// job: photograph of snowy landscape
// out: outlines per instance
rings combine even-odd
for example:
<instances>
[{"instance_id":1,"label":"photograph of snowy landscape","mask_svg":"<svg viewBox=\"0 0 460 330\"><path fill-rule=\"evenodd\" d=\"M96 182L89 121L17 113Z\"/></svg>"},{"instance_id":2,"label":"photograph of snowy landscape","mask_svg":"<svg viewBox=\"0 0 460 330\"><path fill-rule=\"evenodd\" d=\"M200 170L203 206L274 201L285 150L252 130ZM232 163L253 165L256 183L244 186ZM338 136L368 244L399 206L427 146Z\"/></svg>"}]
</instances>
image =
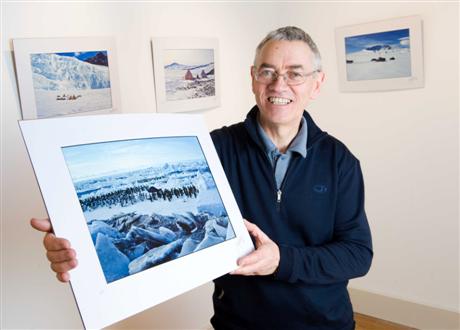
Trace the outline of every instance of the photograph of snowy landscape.
<instances>
[{"instance_id":1,"label":"photograph of snowy landscape","mask_svg":"<svg viewBox=\"0 0 460 330\"><path fill-rule=\"evenodd\" d=\"M42 118L91 111L108 109L112 108L112 101L107 51L96 51L30 54L32 73L32 78L38 118Z\"/></svg>"},{"instance_id":2,"label":"photograph of snowy landscape","mask_svg":"<svg viewBox=\"0 0 460 330\"><path fill-rule=\"evenodd\" d=\"M158 265L234 238L235 235L211 172L197 137L162 137L116 141L70 146L61 148L67 166L107 283L115 281Z\"/></svg>"},{"instance_id":3,"label":"photograph of snowy landscape","mask_svg":"<svg viewBox=\"0 0 460 330\"><path fill-rule=\"evenodd\" d=\"M402 29L383 32L345 37L346 65L347 81L369 80L396 78L411 76L411 65L410 42L409 29Z\"/></svg>"},{"instance_id":4,"label":"photograph of snowy landscape","mask_svg":"<svg viewBox=\"0 0 460 330\"><path fill-rule=\"evenodd\" d=\"M166 99L168 101L174 101L201 98L215 96L214 49L164 49L164 64Z\"/></svg>"}]
</instances>

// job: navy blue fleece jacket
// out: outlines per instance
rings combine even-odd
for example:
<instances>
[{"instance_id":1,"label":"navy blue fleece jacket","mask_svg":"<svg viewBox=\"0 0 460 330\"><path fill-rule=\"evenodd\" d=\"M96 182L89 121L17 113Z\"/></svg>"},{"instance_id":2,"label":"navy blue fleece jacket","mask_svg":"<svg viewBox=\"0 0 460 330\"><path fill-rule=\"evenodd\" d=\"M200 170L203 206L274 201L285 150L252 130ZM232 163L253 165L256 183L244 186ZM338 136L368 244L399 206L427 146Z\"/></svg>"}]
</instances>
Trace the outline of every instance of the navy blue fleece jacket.
<instances>
[{"instance_id":1,"label":"navy blue fleece jacket","mask_svg":"<svg viewBox=\"0 0 460 330\"><path fill-rule=\"evenodd\" d=\"M211 133L215 146L243 217L257 224L280 248L280 264L275 276L236 276L226 275L215 280L215 289L213 300L215 313L211 321L215 329L335 329L354 329L352 308L346 286L349 279L365 275L369 269L373 255L370 230L364 209L364 186L359 162L341 142L319 129L308 113L304 112L308 127L307 157L294 154L281 187L282 195L278 198L273 169L257 135L256 122L258 108L254 106L244 122L216 130Z\"/></svg>"}]
</instances>

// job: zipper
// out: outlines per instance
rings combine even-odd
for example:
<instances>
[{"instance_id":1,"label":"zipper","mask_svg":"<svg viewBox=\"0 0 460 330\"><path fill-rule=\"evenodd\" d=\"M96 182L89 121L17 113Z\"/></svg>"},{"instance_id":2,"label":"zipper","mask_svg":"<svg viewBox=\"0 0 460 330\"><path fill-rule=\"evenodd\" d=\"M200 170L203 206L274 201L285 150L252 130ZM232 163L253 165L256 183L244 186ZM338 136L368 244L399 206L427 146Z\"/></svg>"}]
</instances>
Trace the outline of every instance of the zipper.
<instances>
[{"instance_id":1,"label":"zipper","mask_svg":"<svg viewBox=\"0 0 460 330\"><path fill-rule=\"evenodd\" d=\"M279 213L280 210L282 193L281 187L282 185L281 183L279 190L277 186L276 175L276 169L277 163L280 157L279 155L277 159L275 159L273 170L273 180L274 186L276 193L276 208ZM284 183L284 178L283 181Z\"/></svg>"},{"instance_id":2,"label":"zipper","mask_svg":"<svg viewBox=\"0 0 460 330\"><path fill-rule=\"evenodd\" d=\"M274 179L276 194L276 208L278 212L280 211L282 198L282 194L288 174L289 173L292 166L292 163L293 159L291 159L286 170L286 172L282 181L279 190L277 187L276 182L276 178L274 174Z\"/></svg>"},{"instance_id":3,"label":"zipper","mask_svg":"<svg viewBox=\"0 0 460 330\"><path fill-rule=\"evenodd\" d=\"M279 190L278 188L277 193L276 209L279 213L280 212L281 204L281 200L282 192L280 188Z\"/></svg>"},{"instance_id":4,"label":"zipper","mask_svg":"<svg viewBox=\"0 0 460 330\"><path fill-rule=\"evenodd\" d=\"M282 182L279 189L277 187L276 179L275 175L275 171L273 171L273 177L272 175L274 189L276 193L276 209L279 213L281 207L282 191L285 184L286 179L292 164L292 159L289 164ZM314 145L315 144L320 141L328 135L326 132L323 132L313 140L312 139L311 144L307 149L307 155L310 150ZM265 153L264 149L260 144L256 142L256 145L260 147L260 151L267 160L269 165L270 166L271 166L271 162L269 156Z\"/></svg>"},{"instance_id":5,"label":"zipper","mask_svg":"<svg viewBox=\"0 0 460 330\"><path fill-rule=\"evenodd\" d=\"M282 198L282 194L288 174L289 173L292 166L292 160L293 162L292 158L290 161L282 182L279 189L278 189L276 181L275 173L275 169L274 169L273 174L273 180L276 193L276 208L278 212L280 211ZM307 154L313 146L315 144L320 141L325 137L327 136L327 133L324 132L324 133L320 135L315 139L312 141L310 147L307 148ZM275 163L275 167L276 169L276 161Z\"/></svg>"}]
</instances>

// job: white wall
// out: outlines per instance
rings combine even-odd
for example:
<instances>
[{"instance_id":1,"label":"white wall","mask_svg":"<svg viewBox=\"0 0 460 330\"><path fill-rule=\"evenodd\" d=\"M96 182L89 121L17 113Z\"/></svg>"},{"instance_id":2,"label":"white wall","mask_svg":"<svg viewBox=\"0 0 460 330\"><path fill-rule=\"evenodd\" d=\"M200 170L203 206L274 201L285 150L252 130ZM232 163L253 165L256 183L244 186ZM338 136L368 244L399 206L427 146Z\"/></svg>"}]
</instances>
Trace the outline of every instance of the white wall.
<instances>
[{"instance_id":1,"label":"white wall","mask_svg":"<svg viewBox=\"0 0 460 330\"><path fill-rule=\"evenodd\" d=\"M249 70L255 45L270 30L283 25L298 25L311 33L322 52L325 70L328 76L322 95L311 107L310 111L320 126L345 142L361 160L366 181L367 209L374 239L375 255L373 266L367 277L352 281L352 287L452 311L459 311L458 190L458 87L458 3L354 3L252 4L236 3L215 4L179 3L174 4L56 3L4 3L2 8L1 167L1 253L2 259L1 326L5 328L77 328L81 326L69 287L58 283L48 269L41 243L42 235L30 229L28 219L32 216L47 216L16 122L21 116L10 42L12 38L35 37L94 36L114 35L117 41L123 112L155 112L155 103L150 38L154 36L177 36L218 37L220 41L222 81L222 107L204 113L210 129L241 120L254 102L250 90ZM426 85L423 89L377 93L344 94L338 91L334 39L334 27L414 14L422 15L424 23L424 46ZM204 328L212 312L210 297L212 287L208 284L118 324L118 328Z\"/></svg>"},{"instance_id":2,"label":"white wall","mask_svg":"<svg viewBox=\"0 0 460 330\"><path fill-rule=\"evenodd\" d=\"M361 160L366 181L366 203L368 215L373 232L375 255L372 269L366 278L353 281L350 286L397 298L453 311L459 311L458 289L459 285L458 257L459 253L458 226L458 175L459 137L458 133L459 89L458 43L459 39L458 4L410 3L386 4L370 4L357 4L312 6L308 11L307 26L319 41L319 46L325 56L325 66L330 76L314 112L320 124L345 142ZM422 15L423 20L424 46L425 88L412 90L377 93L346 94L337 92L337 80L331 22L339 26L414 14Z\"/></svg>"}]
</instances>

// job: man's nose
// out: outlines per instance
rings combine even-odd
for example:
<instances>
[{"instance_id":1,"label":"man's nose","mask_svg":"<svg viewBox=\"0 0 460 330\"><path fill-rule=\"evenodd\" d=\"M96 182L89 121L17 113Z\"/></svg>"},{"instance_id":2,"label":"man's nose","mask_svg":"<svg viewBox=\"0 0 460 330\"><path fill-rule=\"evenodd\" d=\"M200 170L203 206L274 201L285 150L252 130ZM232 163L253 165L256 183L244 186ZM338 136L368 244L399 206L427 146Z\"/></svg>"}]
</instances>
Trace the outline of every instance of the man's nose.
<instances>
[{"instance_id":1,"label":"man's nose","mask_svg":"<svg viewBox=\"0 0 460 330\"><path fill-rule=\"evenodd\" d=\"M286 80L286 75L277 75L276 77L270 85L274 90L283 90L287 89L288 86Z\"/></svg>"}]
</instances>

